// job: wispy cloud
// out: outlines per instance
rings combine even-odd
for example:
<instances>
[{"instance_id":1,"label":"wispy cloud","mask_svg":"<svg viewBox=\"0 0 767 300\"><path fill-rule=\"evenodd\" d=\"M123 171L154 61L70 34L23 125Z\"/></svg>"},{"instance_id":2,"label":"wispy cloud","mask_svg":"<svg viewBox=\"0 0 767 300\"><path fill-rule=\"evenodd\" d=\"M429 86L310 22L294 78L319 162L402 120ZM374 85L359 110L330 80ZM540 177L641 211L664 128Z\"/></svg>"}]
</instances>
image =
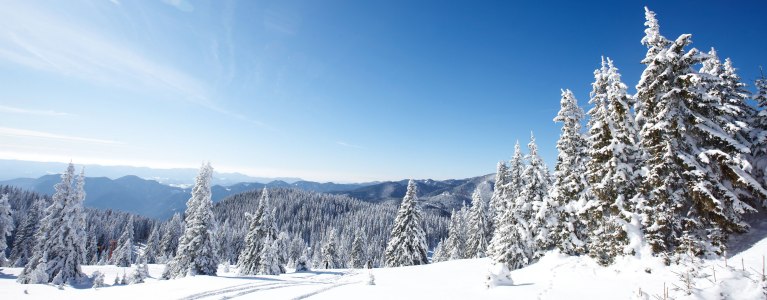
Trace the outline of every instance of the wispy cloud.
<instances>
[{"instance_id":1,"label":"wispy cloud","mask_svg":"<svg viewBox=\"0 0 767 300\"><path fill-rule=\"evenodd\" d=\"M122 142L100 139L82 137L63 135L53 133L45 132L23 129L14 128L0 127L0 136L15 137L48 139L65 141L76 142L81 142L101 144L123 144Z\"/></svg>"},{"instance_id":2,"label":"wispy cloud","mask_svg":"<svg viewBox=\"0 0 767 300\"><path fill-rule=\"evenodd\" d=\"M185 12L190 12L194 11L194 7L189 1L183 0L162 0L162 2L168 5L175 7L175 8Z\"/></svg>"},{"instance_id":3,"label":"wispy cloud","mask_svg":"<svg viewBox=\"0 0 767 300\"><path fill-rule=\"evenodd\" d=\"M346 147L358 149L366 149L365 147L353 144L347 143L342 141L338 141L337 144L341 146Z\"/></svg>"},{"instance_id":4,"label":"wispy cloud","mask_svg":"<svg viewBox=\"0 0 767 300\"><path fill-rule=\"evenodd\" d=\"M42 116L57 117L73 116L72 114L63 112L59 112L50 110L37 110L15 107L0 105L0 113L6 113L21 114Z\"/></svg>"}]
</instances>

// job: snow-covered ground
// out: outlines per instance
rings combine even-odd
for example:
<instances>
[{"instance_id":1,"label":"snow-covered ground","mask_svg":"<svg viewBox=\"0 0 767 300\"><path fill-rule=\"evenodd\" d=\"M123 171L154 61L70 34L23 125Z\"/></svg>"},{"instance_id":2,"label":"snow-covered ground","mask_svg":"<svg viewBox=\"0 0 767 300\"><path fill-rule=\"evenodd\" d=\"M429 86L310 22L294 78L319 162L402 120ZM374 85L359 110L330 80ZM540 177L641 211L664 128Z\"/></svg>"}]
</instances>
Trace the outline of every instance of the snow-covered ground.
<instances>
[{"instance_id":1,"label":"snow-covered ground","mask_svg":"<svg viewBox=\"0 0 767 300\"><path fill-rule=\"evenodd\" d=\"M356 299L362 297L366 299L657 299L663 299L664 287L668 288L669 299L765 299L764 284L761 280L763 259L767 252L767 237L757 241L749 240L749 248L725 260L709 260L702 263L697 276L691 276L692 295L687 295L687 286L680 276L687 276L686 267L681 265L664 266L658 258L622 258L610 267L601 267L588 257L567 257L551 251L536 264L511 272L515 286L505 286L489 289L483 285L490 259L459 260L412 267L372 269L376 285L367 285L369 270L326 270L304 273L292 273L275 276L238 276L234 268L228 274L221 269L218 277L199 276L167 281L150 278L144 283L131 285L111 286L116 276L131 272L131 269L111 266L85 266L83 271L90 275L96 270L103 272L108 286L96 289L66 286L61 290L51 285L22 285L15 282L20 268L5 268L0 271L0 299L268 299ZM157 278L162 272L164 265L150 265L150 276Z\"/></svg>"}]
</instances>

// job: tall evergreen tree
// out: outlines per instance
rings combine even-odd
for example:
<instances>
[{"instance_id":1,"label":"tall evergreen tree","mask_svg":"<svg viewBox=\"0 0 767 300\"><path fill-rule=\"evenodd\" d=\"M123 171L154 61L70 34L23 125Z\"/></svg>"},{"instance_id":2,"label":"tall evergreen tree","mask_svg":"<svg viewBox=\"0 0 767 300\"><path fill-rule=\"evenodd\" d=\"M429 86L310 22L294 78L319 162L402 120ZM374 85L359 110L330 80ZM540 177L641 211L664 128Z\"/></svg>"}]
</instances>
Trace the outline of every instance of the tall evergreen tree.
<instances>
[{"instance_id":1,"label":"tall evergreen tree","mask_svg":"<svg viewBox=\"0 0 767 300\"><path fill-rule=\"evenodd\" d=\"M529 264L532 260L533 238L530 228L533 211L532 203L528 202L525 198L521 197L521 193L524 181L524 171L526 168L518 141L515 146L515 152L510 163L508 204L505 210L501 212L501 216L498 220L490 244L490 254L496 263L503 263L511 270L520 268Z\"/></svg>"},{"instance_id":2,"label":"tall evergreen tree","mask_svg":"<svg viewBox=\"0 0 767 300\"><path fill-rule=\"evenodd\" d=\"M495 229L495 224L498 222L506 208L509 195L507 195L506 191L509 187L509 170L507 165L503 162L498 162L493 191L490 201L489 214L491 218L491 228Z\"/></svg>"},{"instance_id":3,"label":"tall evergreen tree","mask_svg":"<svg viewBox=\"0 0 767 300\"><path fill-rule=\"evenodd\" d=\"M467 251L467 258L481 258L487 256L489 241L492 237L492 233L491 229L486 205L484 200L481 195L480 186L477 186L472 195L472 205L469 211L468 224Z\"/></svg>"},{"instance_id":4,"label":"tall evergreen tree","mask_svg":"<svg viewBox=\"0 0 767 300\"><path fill-rule=\"evenodd\" d=\"M627 88L623 82L612 60L603 58L601 68L595 71L595 81L592 86L590 103L594 106L589 112L588 153L590 159L587 165L586 175L595 199L587 206L586 219L587 231L589 235L589 255L603 265L611 264L615 257L624 252L624 248L628 242L627 231L622 227L627 226L635 206L630 202L636 194L636 187L639 181L637 163L639 153L635 120L631 108L633 100L626 92Z\"/></svg>"},{"instance_id":5,"label":"tall evergreen tree","mask_svg":"<svg viewBox=\"0 0 767 300\"><path fill-rule=\"evenodd\" d=\"M114 251L111 258L111 262L115 265L119 267L130 267L134 260L133 258L134 230L134 220L132 215L126 224L120 237L118 241L118 246Z\"/></svg>"},{"instance_id":6,"label":"tall evergreen tree","mask_svg":"<svg viewBox=\"0 0 767 300\"><path fill-rule=\"evenodd\" d=\"M554 228L558 222L556 210L556 205L549 196L551 177L547 167L542 159L538 154L538 147L532 134L531 135L531 140L528 145L529 152L526 158L527 165L523 174L523 179L524 183L519 196L524 203L519 203L516 205L517 209L525 210L519 206L532 205L532 215L530 219L524 220L524 222L529 222L528 230L532 237L532 248L525 250L531 253L534 259L541 257L545 251L552 249L553 245L550 232L550 228Z\"/></svg>"},{"instance_id":7,"label":"tall evergreen tree","mask_svg":"<svg viewBox=\"0 0 767 300\"><path fill-rule=\"evenodd\" d=\"M8 249L7 237L10 237L14 228L11 206L7 194L3 194L5 195L0 196L0 266L6 266L7 259L5 254L7 247Z\"/></svg>"},{"instance_id":8,"label":"tall evergreen tree","mask_svg":"<svg viewBox=\"0 0 767 300\"><path fill-rule=\"evenodd\" d=\"M326 235L325 240L321 248L322 263L322 267L326 269L332 269L339 268L339 261L338 248L336 242L336 233L335 229L331 229L329 233Z\"/></svg>"},{"instance_id":9,"label":"tall evergreen tree","mask_svg":"<svg viewBox=\"0 0 767 300\"><path fill-rule=\"evenodd\" d=\"M352 245L350 261L350 268L364 268L366 263L367 259L365 252L366 246L365 244L366 238L364 231L360 230L355 231L355 236Z\"/></svg>"},{"instance_id":10,"label":"tall evergreen tree","mask_svg":"<svg viewBox=\"0 0 767 300\"><path fill-rule=\"evenodd\" d=\"M179 240L177 254L164 270L163 278L177 278L189 275L216 275L218 264L213 237L213 224L214 220L212 211L211 190L211 181L213 169L209 163L203 163L196 178L191 197L187 202L184 233Z\"/></svg>"},{"instance_id":11,"label":"tall evergreen tree","mask_svg":"<svg viewBox=\"0 0 767 300\"><path fill-rule=\"evenodd\" d=\"M34 251L36 242L36 234L38 230L45 207L45 200L40 198L36 198L27 212L17 230L15 237L13 246L10 257L11 265L18 267L24 267L29 261Z\"/></svg>"},{"instance_id":12,"label":"tall evergreen tree","mask_svg":"<svg viewBox=\"0 0 767 300\"><path fill-rule=\"evenodd\" d=\"M564 253L574 255L579 255L585 253L585 244L588 237L579 216L590 200L589 186L586 177L586 165L588 161L587 148L587 142L581 130L581 123L584 118L584 112L578 105L575 97L570 90L562 90L561 107L554 121L563 123L560 137L557 143L558 155L554 173L554 181L550 193L552 206L547 208L557 217L554 223L546 225L550 233L547 239Z\"/></svg>"},{"instance_id":13,"label":"tall evergreen tree","mask_svg":"<svg viewBox=\"0 0 767 300\"><path fill-rule=\"evenodd\" d=\"M763 187L767 187L767 77L762 73L761 77L755 81L755 86L756 90L752 97L757 102L758 111L753 115L753 120L748 123L755 127L751 134L751 139L753 143L751 156L753 168L753 173L756 179L761 183Z\"/></svg>"},{"instance_id":14,"label":"tall evergreen tree","mask_svg":"<svg viewBox=\"0 0 767 300\"><path fill-rule=\"evenodd\" d=\"M240 274L245 275L251 275L258 274L261 268L261 252L265 246L264 241L268 231L264 222L264 215L266 211L270 211L268 190L264 188L261 193L261 197L257 208L254 214L245 213L249 225L244 247L240 253L238 261L238 266Z\"/></svg>"},{"instance_id":15,"label":"tall evergreen tree","mask_svg":"<svg viewBox=\"0 0 767 300\"><path fill-rule=\"evenodd\" d=\"M640 189L643 196L639 205L642 211L647 241L655 253L689 253L700 255L710 251L722 253L729 233L747 231L748 225L742 221L742 214L755 211L749 203L754 199L764 199L767 193L742 166L741 155L751 150L717 123L715 112L722 111L722 100L714 97L706 91L704 81L711 79L693 70L693 66L701 63L708 57L695 49L686 51L685 47L691 43L689 34L684 34L649 60L644 61L647 65L637 88L637 100L643 104L641 114L646 120L640 131L642 146L648 154L644 164L648 172Z\"/></svg>"},{"instance_id":16,"label":"tall evergreen tree","mask_svg":"<svg viewBox=\"0 0 767 300\"><path fill-rule=\"evenodd\" d=\"M428 264L427 253L426 237L421 224L421 216L417 205L416 186L414 180L410 180L408 184L407 190L397 214L385 252L385 262L387 266L392 267Z\"/></svg>"},{"instance_id":17,"label":"tall evergreen tree","mask_svg":"<svg viewBox=\"0 0 767 300\"><path fill-rule=\"evenodd\" d=\"M467 241L468 235L467 216L468 212L464 203L464 206L458 211L453 210L451 214L451 221L450 223L448 237L444 246L446 250L446 255L450 260L467 258Z\"/></svg>"},{"instance_id":18,"label":"tall evergreen tree","mask_svg":"<svg viewBox=\"0 0 767 300\"><path fill-rule=\"evenodd\" d=\"M175 213L171 219L164 224L164 228L162 238L160 244L164 262L175 256L178 246L178 242L180 237L183 232L184 226L181 214Z\"/></svg>"},{"instance_id":19,"label":"tall evergreen tree","mask_svg":"<svg viewBox=\"0 0 767 300\"><path fill-rule=\"evenodd\" d=\"M85 220L82 210L82 204L85 196L84 189L84 176L82 172L79 178L75 178L73 164L70 163L65 173L61 175L62 181L54 186L55 192L52 198L52 203L45 211L45 216L42 220L36 235L36 245L32 256L19 276L17 281L21 283L51 283L58 285L79 280L85 275L80 270L85 258Z\"/></svg>"},{"instance_id":20,"label":"tall evergreen tree","mask_svg":"<svg viewBox=\"0 0 767 300\"><path fill-rule=\"evenodd\" d=\"M160 228L158 225L154 225L151 230L149 236L147 240L146 246L143 251L143 255L147 263L153 263L151 264L157 263L161 256L160 243Z\"/></svg>"}]
</instances>

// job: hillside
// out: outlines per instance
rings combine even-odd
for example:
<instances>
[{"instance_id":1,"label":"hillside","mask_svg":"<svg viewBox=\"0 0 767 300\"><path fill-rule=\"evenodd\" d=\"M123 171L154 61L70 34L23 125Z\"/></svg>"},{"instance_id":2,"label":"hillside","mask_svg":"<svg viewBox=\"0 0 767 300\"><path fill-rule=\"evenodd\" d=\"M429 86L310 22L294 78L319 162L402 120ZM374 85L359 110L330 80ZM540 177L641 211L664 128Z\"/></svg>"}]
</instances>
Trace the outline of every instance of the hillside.
<instances>
[{"instance_id":1,"label":"hillside","mask_svg":"<svg viewBox=\"0 0 767 300\"><path fill-rule=\"evenodd\" d=\"M95 289L88 288L86 283L79 287L65 286L62 291L51 285L22 285L14 282L21 268L7 268L0 270L0 298L7 299L282 299L538 299L663 299L664 287L668 288L667 299L736 299L741 300L764 299L767 292L767 285L761 280L762 260L767 251L764 223L759 223L752 234L762 238L743 251L729 258L726 266L724 260L706 260L699 265L698 276L691 279L691 295L678 274L688 274L684 265L664 266L659 259L645 256L620 258L613 266L601 267L588 257L566 257L553 250L546 254L539 262L512 272L514 286L504 286L488 289L484 287L484 278L490 259L457 260L421 266L364 270L337 269L300 273L290 273L277 276L239 276L233 267L227 273L221 266L217 277L200 276L164 281L157 280L163 269L164 265L150 265L150 278L143 284L111 286L115 277L131 270L112 266L84 266L84 270L88 275L98 270L105 274L106 287ZM375 277L375 285L367 285L369 271Z\"/></svg>"}]
</instances>

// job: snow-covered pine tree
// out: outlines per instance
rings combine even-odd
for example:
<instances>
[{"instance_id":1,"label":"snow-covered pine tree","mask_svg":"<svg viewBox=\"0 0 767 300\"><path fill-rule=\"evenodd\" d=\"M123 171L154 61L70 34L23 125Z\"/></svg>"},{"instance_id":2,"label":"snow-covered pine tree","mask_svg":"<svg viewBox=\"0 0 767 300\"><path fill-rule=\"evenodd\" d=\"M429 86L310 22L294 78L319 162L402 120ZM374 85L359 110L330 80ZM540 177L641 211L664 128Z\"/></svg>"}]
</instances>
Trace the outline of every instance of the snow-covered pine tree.
<instances>
[{"instance_id":1,"label":"snow-covered pine tree","mask_svg":"<svg viewBox=\"0 0 767 300\"><path fill-rule=\"evenodd\" d=\"M519 142L515 144L515 152L510 163L508 205L497 222L490 244L490 253L495 263L499 263L506 264L508 269L517 269L529 264L532 260L532 250L534 246L530 229L530 223L533 214L532 209L532 204L521 197L521 192L524 181L523 175L526 168Z\"/></svg>"},{"instance_id":2,"label":"snow-covered pine tree","mask_svg":"<svg viewBox=\"0 0 767 300\"><path fill-rule=\"evenodd\" d=\"M440 240L433 250L431 258L431 262L433 263L445 261L447 260L444 253L444 248L445 240Z\"/></svg>"},{"instance_id":3,"label":"snow-covered pine tree","mask_svg":"<svg viewBox=\"0 0 767 300\"><path fill-rule=\"evenodd\" d=\"M339 267L338 254L338 249L336 243L336 233L335 229L331 229L327 235L321 249L322 260L322 267L326 269L333 269Z\"/></svg>"},{"instance_id":4,"label":"snow-covered pine tree","mask_svg":"<svg viewBox=\"0 0 767 300\"><path fill-rule=\"evenodd\" d=\"M118 246L113 252L111 259L111 263L119 267L130 267L133 262L134 221L133 216L132 215L123 229L123 231L118 241Z\"/></svg>"},{"instance_id":5,"label":"snow-covered pine tree","mask_svg":"<svg viewBox=\"0 0 767 300\"><path fill-rule=\"evenodd\" d=\"M595 81L592 86L590 103L594 106L589 112L588 133L588 154L590 159L587 165L586 175L595 199L587 205L585 223L589 235L588 254L603 265L610 265L615 257L623 253L628 241L627 231L623 227L628 226L634 207L631 201L636 194L636 187L640 179L637 174L638 146L635 118L631 110L633 100L626 92L626 86L621 80L620 75L612 60L603 58L601 68L594 71Z\"/></svg>"},{"instance_id":6,"label":"snow-covered pine tree","mask_svg":"<svg viewBox=\"0 0 767 300\"><path fill-rule=\"evenodd\" d=\"M11 206L7 194L3 194L0 198L0 267L8 265L7 260L5 253L7 248L8 248L7 237L10 237L14 228Z\"/></svg>"},{"instance_id":7,"label":"snow-covered pine tree","mask_svg":"<svg viewBox=\"0 0 767 300\"><path fill-rule=\"evenodd\" d=\"M550 237L550 228L554 228L558 222L556 210L556 205L549 196L550 183L551 177L547 167L542 159L538 154L538 147L532 134L531 135L531 140L528 145L529 152L526 158L527 165L523 174L523 179L524 183L519 197L525 204L517 204L515 208L525 210L519 207L527 204L532 205L532 218L522 221L529 222L528 232L532 235L531 248L526 250L532 253L532 258L536 259L540 257L548 250L552 249L554 246Z\"/></svg>"},{"instance_id":8,"label":"snow-covered pine tree","mask_svg":"<svg viewBox=\"0 0 767 300\"><path fill-rule=\"evenodd\" d=\"M264 214L271 211L269 204L269 198L268 191L265 187L262 191L258 206L254 214L245 213L249 225L247 234L245 238L245 244L239 256L237 264L241 275L252 275L257 274L261 268L261 259L260 254L265 246L264 241L268 231L267 227L274 228L264 224Z\"/></svg>"},{"instance_id":9,"label":"snow-covered pine tree","mask_svg":"<svg viewBox=\"0 0 767 300\"><path fill-rule=\"evenodd\" d=\"M216 275L219 260L216 256L212 230L214 220L212 211L211 190L211 180L214 169L207 162L202 165L196 178L191 197L187 202L184 233L179 240L177 254L166 268L162 277L166 279L183 277L189 275Z\"/></svg>"},{"instance_id":10,"label":"snow-covered pine tree","mask_svg":"<svg viewBox=\"0 0 767 300\"><path fill-rule=\"evenodd\" d=\"M545 245L544 249L555 245L563 253L571 255L580 255L585 253L585 247L588 236L580 216L591 197L585 171L588 160L587 149L587 141L581 130L581 123L585 116L583 111L578 105L576 98L570 90L562 90L560 105L560 109L554 121L563 123L560 137L556 145L558 152L557 162L554 173L554 181L550 192L551 206L547 207L549 214L555 215L556 221L547 225L549 233L548 238L550 245Z\"/></svg>"},{"instance_id":11,"label":"snow-covered pine tree","mask_svg":"<svg viewBox=\"0 0 767 300\"><path fill-rule=\"evenodd\" d=\"M299 257L296 261L295 272L307 272L311 270L310 265L311 265L310 260L310 252L308 248L304 248L301 255Z\"/></svg>"},{"instance_id":12,"label":"snow-covered pine tree","mask_svg":"<svg viewBox=\"0 0 767 300\"><path fill-rule=\"evenodd\" d=\"M509 167L502 161L497 163L497 170L495 178L493 193L490 200L490 206L488 210L491 217L491 225L492 230L495 230L495 224L498 222L506 208L508 201L508 196L506 192L509 184Z\"/></svg>"},{"instance_id":13,"label":"snow-covered pine tree","mask_svg":"<svg viewBox=\"0 0 767 300\"><path fill-rule=\"evenodd\" d=\"M366 244L366 236L363 230L356 230L354 239L352 243L351 251L350 256L350 268L364 268L367 261L367 255L365 254Z\"/></svg>"},{"instance_id":14,"label":"snow-covered pine tree","mask_svg":"<svg viewBox=\"0 0 767 300\"><path fill-rule=\"evenodd\" d=\"M763 187L767 187L767 78L762 72L761 77L755 81L755 86L756 90L752 97L757 104L758 110L753 116L753 120L749 122L754 128L751 134L752 146L752 151L751 155L754 177L761 183Z\"/></svg>"},{"instance_id":15,"label":"snow-covered pine tree","mask_svg":"<svg viewBox=\"0 0 767 300\"><path fill-rule=\"evenodd\" d=\"M648 173L639 189L643 196L638 204L643 213L646 239L655 253L669 254L673 252L699 255L709 252L723 252L729 233L746 231L749 227L742 219L743 214L756 210L748 203L753 199L765 199L767 193L745 169L740 158L743 153L748 153L750 147L741 143L718 124L716 112L721 111L721 101L706 91L704 81L711 79L693 70L693 66L703 62L708 57L695 49L686 51L685 47L691 43L689 34L683 34L667 47L645 62L647 66L637 87L637 101L642 102L641 113L645 121L640 131L642 145L648 156L644 161Z\"/></svg>"},{"instance_id":16,"label":"snow-covered pine tree","mask_svg":"<svg viewBox=\"0 0 767 300\"><path fill-rule=\"evenodd\" d=\"M472 195L472 204L469 211L468 224L467 251L467 258L481 258L487 256L489 241L492 236L485 200L482 199L480 186L477 186Z\"/></svg>"},{"instance_id":17,"label":"snow-covered pine tree","mask_svg":"<svg viewBox=\"0 0 767 300\"><path fill-rule=\"evenodd\" d=\"M415 181L411 179L408 184L407 190L395 219L390 238L385 251L385 264L390 267L406 266L428 264L427 252L426 237L421 224L421 216L417 204L417 194Z\"/></svg>"},{"instance_id":18,"label":"snow-covered pine tree","mask_svg":"<svg viewBox=\"0 0 767 300\"><path fill-rule=\"evenodd\" d=\"M84 176L82 172L79 178L75 178L74 171L74 166L71 162L62 176L62 181L54 186L55 192L52 198L52 203L45 211L45 217L41 220L41 224L36 234L36 244L32 256L17 280L20 283L26 284L31 283L51 283L58 285L79 280L85 276L80 269L85 257L85 230L84 217L82 211L82 204L85 196L84 189Z\"/></svg>"},{"instance_id":19,"label":"snow-covered pine tree","mask_svg":"<svg viewBox=\"0 0 767 300\"><path fill-rule=\"evenodd\" d=\"M258 274L265 275L279 275L283 267L281 267L279 259L279 243L274 239L272 235L268 234L264 236L263 242L263 246L261 250L260 257L260 266Z\"/></svg>"},{"instance_id":20,"label":"snow-covered pine tree","mask_svg":"<svg viewBox=\"0 0 767 300\"><path fill-rule=\"evenodd\" d=\"M451 220L449 228L449 234L444 246L445 248L445 255L450 260L467 258L467 244L468 232L467 219L468 211L465 203L464 206L458 211L453 210L451 214Z\"/></svg>"},{"instance_id":21,"label":"snow-covered pine tree","mask_svg":"<svg viewBox=\"0 0 767 300\"><path fill-rule=\"evenodd\" d=\"M168 261L175 256L177 250L179 238L183 232L184 226L181 214L175 213L171 219L163 225L164 227L162 238L160 243L161 251L162 249L163 262Z\"/></svg>"},{"instance_id":22,"label":"snow-covered pine tree","mask_svg":"<svg viewBox=\"0 0 767 300\"><path fill-rule=\"evenodd\" d=\"M18 228L16 233L12 250L10 256L11 265L18 267L24 267L29 261L34 251L36 242L36 234L38 230L45 207L46 201L40 198L36 198L31 205Z\"/></svg>"},{"instance_id":23,"label":"snow-covered pine tree","mask_svg":"<svg viewBox=\"0 0 767 300\"><path fill-rule=\"evenodd\" d=\"M153 226L146 243L146 246L143 251L143 255L148 263L153 263L151 264L157 263L160 256L161 256L160 243L160 227L157 225Z\"/></svg>"}]
</instances>

